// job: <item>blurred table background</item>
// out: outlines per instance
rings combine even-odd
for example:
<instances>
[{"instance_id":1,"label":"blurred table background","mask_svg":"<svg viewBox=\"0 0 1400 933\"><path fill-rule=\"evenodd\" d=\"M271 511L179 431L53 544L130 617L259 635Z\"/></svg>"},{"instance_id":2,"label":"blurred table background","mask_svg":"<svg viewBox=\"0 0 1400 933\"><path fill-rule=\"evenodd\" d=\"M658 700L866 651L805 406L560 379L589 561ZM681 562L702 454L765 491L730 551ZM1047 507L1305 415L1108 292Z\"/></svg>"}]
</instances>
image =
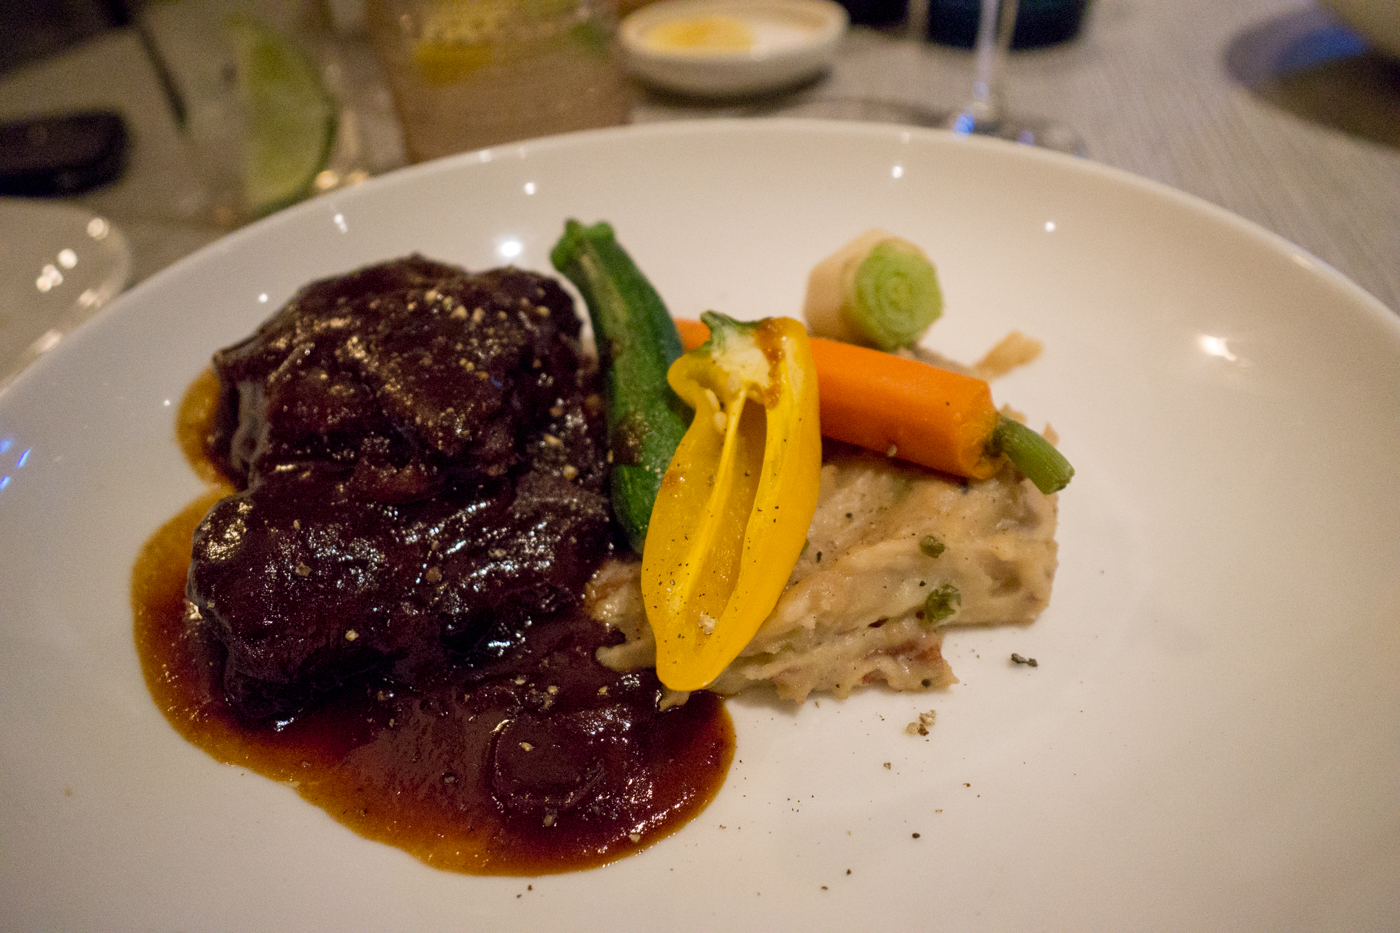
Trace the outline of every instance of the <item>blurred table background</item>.
<instances>
[{"instance_id":1,"label":"blurred table background","mask_svg":"<svg viewBox=\"0 0 1400 933\"><path fill-rule=\"evenodd\" d=\"M1090 158L1195 194L1270 229L1332 265L1391 308L1400 312L1400 60L1383 55L1310 0L1094 0L1079 38L1058 46L1011 53L1006 73L1009 107L1067 123L1083 136ZM6 0L0 7L0 119L88 107L109 107L123 113L131 134L129 165L119 181L68 199L107 216L129 236L137 282L227 232L192 211L200 184L152 64L122 0ZM900 26L852 27L830 72L810 85L767 99L720 103L695 102L634 88L633 122L802 112L814 102L877 98L932 110L958 106L969 94L973 53L922 41ZM355 107L362 120L374 171L390 171L403 161L392 108L363 37L345 36L347 60L359 71Z\"/></svg>"}]
</instances>

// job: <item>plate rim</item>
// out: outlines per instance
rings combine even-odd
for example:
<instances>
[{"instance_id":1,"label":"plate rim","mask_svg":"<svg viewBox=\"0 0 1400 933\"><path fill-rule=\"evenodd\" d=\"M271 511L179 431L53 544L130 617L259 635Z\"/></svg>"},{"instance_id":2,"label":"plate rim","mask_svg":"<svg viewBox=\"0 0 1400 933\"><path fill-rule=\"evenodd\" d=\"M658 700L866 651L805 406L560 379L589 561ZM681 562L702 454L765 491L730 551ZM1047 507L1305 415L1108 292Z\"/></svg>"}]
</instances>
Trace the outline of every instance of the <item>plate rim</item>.
<instances>
[{"instance_id":1,"label":"plate rim","mask_svg":"<svg viewBox=\"0 0 1400 933\"><path fill-rule=\"evenodd\" d=\"M1400 341L1400 315L1325 260L1266 227L1202 197L1126 169L1075 156L992 138L958 134L947 130L893 123L778 116L762 118L725 117L639 123L559 134L481 148L399 168L352 186L316 196L228 233L171 263L112 299L67 334L64 341L0 386L0 409L14 390L47 370L71 342L143 300L147 293L220 253L239 249L242 242L283 226L302 222L302 218L395 186L416 184L418 179L470 170L466 167L571 148L610 144L614 140L661 138L676 136L731 136L747 138L806 133L852 138L893 139L906 143L920 138L935 146L964 146L985 149L989 154L1041 163L1138 191L1237 232L1292 260L1341 291L1388 327L1395 340Z\"/></svg>"}]
</instances>

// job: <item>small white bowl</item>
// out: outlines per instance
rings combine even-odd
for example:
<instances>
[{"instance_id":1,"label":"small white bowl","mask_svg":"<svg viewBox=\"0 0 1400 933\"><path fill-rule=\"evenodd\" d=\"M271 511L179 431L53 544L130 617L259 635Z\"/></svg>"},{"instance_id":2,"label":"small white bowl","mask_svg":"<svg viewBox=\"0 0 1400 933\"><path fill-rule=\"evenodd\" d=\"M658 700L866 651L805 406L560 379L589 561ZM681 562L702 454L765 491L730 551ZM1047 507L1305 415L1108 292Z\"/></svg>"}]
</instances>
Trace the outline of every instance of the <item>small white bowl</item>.
<instances>
[{"instance_id":1,"label":"small white bowl","mask_svg":"<svg viewBox=\"0 0 1400 933\"><path fill-rule=\"evenodd\" d=\"M758 94L792 86L814 77L828 67L849 23L846 9L831 0L664 0L631 13L621 23L621 36L630 71L643 82L661 89L682 94L712 97L734 97ZM753 38L746 48L710 46L679 46L658 41L658 28L688 20L702 20L712 17L743 23Z\"/></svg>"}]
</instances>

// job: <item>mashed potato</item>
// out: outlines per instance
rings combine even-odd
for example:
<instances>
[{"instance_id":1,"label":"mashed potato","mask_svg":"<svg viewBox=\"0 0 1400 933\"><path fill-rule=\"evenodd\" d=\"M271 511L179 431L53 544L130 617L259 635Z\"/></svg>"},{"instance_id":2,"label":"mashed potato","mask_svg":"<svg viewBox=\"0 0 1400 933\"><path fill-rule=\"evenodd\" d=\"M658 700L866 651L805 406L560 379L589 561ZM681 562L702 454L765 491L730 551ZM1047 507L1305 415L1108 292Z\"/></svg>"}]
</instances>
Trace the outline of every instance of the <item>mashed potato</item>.
<instances>
[{"instance_id":1,"label":"mashed potato","mask_svg":"<svg viewBox=\"0 0 1400 933\"><path fill-rule=\"evenodd\" d=\"M892 459L844 447L829 451L823 466L819 499L806 546L779 601L750 644L711 686L715 691L731 695L755 684L772 683L781 697L800 702L816 690L843 697L861 685L883 682L895 690L934 689L957 681L941 654L942 632L949 625L1029 624L1049 602L1056 565L1056 497L1043 495L1011 466L986 482L965 483ZM588 588L587 605L593 618L624 633L623 643L599 651L600 661L616 670L654 666L655 647L642 605L638 561L612 559L595 575Z\"/></svg>"}]
</instances>

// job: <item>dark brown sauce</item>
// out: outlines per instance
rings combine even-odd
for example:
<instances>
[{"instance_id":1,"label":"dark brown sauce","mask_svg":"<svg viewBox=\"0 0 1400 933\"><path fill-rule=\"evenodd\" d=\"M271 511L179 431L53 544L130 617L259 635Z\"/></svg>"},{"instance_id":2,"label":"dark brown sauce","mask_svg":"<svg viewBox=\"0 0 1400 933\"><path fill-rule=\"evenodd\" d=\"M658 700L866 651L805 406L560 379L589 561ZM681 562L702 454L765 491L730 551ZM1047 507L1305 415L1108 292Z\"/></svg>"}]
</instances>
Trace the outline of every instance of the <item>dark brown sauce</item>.
<instances>
[{"instance_id":1,"label":"dark brown sauce","mask_svg":"<svg viewBox=\"0 0 1400 933\"><path fill-rule=\"evenodd\" d=\"M198 474L218 484L164 525L143 547L131 575L135 640L152 697L177 732L221 762L237 765L284 783L358 834L403 849L436 868L476 874L536 875L595 867L636 851L677 830L705 807L722 783L733 752L733 727L719 698L698 692L683 705L659 713L660 686L651 673L620 674L599 666L593 655L607 635L581 612L534 625L519 649L481 668L446 662L411 688L382 677L345 685L288 723L251 725L233 713L223 695L221 647L186 617L184 595L193 531L213 503L233 491L203 452L216 381L208 372L190 387L178 417L180 444Z\"/></svg>"}]
</instances>

